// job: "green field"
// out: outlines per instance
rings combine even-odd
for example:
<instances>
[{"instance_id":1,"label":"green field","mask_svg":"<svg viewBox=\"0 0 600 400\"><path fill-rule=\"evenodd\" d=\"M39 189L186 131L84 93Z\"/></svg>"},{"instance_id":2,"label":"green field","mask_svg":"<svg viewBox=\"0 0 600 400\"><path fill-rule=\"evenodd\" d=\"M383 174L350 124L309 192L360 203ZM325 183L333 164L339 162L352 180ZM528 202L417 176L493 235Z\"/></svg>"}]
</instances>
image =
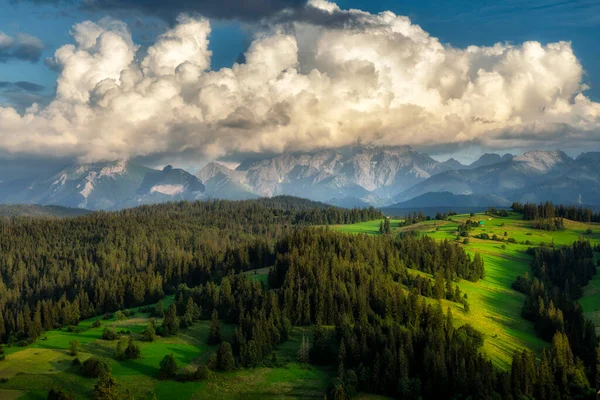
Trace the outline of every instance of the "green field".
<instances>
[{"instance_id":1,"label":"green field","mask_svg":"<svg viewBox=\"0 0 600 400\"><path fill-rule=\"evenodd\" d=\"M27 347L6 347L6 360L0 362L0 378L8 378L8 382L0 383L0 399L45 399L50 388L62 388L75 394L78 399L90 398L96 379L85 378L80 373L80 368L72 365L73 357L68 354L69 342L76 338L84 348L77 357L82 361L93 355L105 359L111 366L113 375L117 380L121 392L129 391L135 399L151 399L155 394L158 399L188 398L192 399L263 398L323 398L333 371L322 368L294 363L303 333L310 336L311 328L294 328L289 340L280 346L276 354L277 358L283 366L276 368L258 368L225 373L214 373L207 381L182 383L171 380L163 381L156 379L160 360L167 354L173 354L181 370L195 370L200 363L204 363L218 347L206 345L210 321L199 321L175 337L159 338L153 343L139 341L142 358L135 360L119 361L113 358L117 341L106 341L101 339L101 333L105 326L115 326L118 332L122 329L138 334L144 329L151 319L145 314L139 313L123 321L105 320L98 317L83 321L78 325L86 330L80 333L68 332L64 329L49 331L39 340ZM231 340L234 325L221 324L221 332L224 339ZM102 320L102 327L91 328L92 322ZM169 303L173 298L168 298L165 303Z\"/></svg>"},{"instance_id":2,"label":"green field","mask_svg":"<svg viewBox=\"0 0 600 400\"><path fill-rule=\"evenodd\" d=\"M458 225L468 219L483 221L484 225L473 229L470 233L469 244L463 245L466 251L472 254L480 253L485 260L486 277L477 283L462 280L458 286L467 294L471 310L469 314L464 314L462 305L442 300L444 309L451 307L457 324L470 323L485 335L484 350L496 365L505 369L509 367L514 350L528 348L538 352L547 344L536 336L532 324L520 316L525 296L510 288L517 276L529 271L530 256L525 253L528 247L544 244L569 245L580 237L584 237L594 243L600 242L600 225L565 221L566 230L553 232L532 229L530 221L522 221L520 214L512 213L507 217L494 217L483 214L454 216L448 221L427 221L401 228L397 219L392 222L392 229L394 233L413 231L428 235L438 240L455 240ZM581 301L582 305L591 318L600 326L600 275L597 275L586 290L586 295ZM379 234L379 220L333 228L344 232L356 233ZM517 244L487 240L482 240L471 237L486 232L490 237L494 234L501 238L515 238ZM588 228L593 230L591 235L585 233Z\"/></svg>"},{"instance_id":3,"label":"green field","mask_svg":"<svg viewBox=\"0 0 600 400\"><path fill-rule=\"evenodd\" d=\"M337 230L341 232L352 233L379 234L381 220L370 221L356 224L340 225L333 225L329 227ZM392 219L391 218L390 223L392 230L398 230L400 225L404 220Z\"/></svg>"}]
</instances>

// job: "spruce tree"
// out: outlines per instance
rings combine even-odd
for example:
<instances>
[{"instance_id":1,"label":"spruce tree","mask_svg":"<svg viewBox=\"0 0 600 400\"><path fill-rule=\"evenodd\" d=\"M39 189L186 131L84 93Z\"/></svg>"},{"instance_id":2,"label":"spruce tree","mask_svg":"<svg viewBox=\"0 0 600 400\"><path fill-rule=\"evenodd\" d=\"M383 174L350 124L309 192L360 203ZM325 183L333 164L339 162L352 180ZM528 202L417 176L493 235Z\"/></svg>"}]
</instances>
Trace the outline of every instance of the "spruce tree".
<instances>
[{"instance_id":1,"label":"spruce tree","mask_svg":"<svg viewBox=\"0 0 600 400\"><path fill-rule=\"evenodd\" d=\"M167 309L163 322L162 326L162 330L165 336L169 336L176 335L179 331L180 324L179 319L176 313L176 307L174 303L171 303Z\"/></svg>"},{"instance_id":2,"label":"spruce tree","mask_svg":"<svg viewBox=\"0 0 600 400\"><path fill-rule=\"evenodd\" d=\"M221 343L220 324L217 310L215 308L212 313L211 320L207 342L210 345L215 345Z\"/></svg>"},{"instance_id":3,"label":"spruce tree","mask_svg":"<svg viewBox=\"0 0 600 400\"><path fill-rule=\"evenodd\" d=\"M217 354L217 368L222 371L231 371L235 369L235 362L231 346L229 342L225 341L220 344Z\"/></svg>"},{"instance_id":4,"label":"spruce tree","mask_svg":"<svg viewBox=\"0 0 600 400\"><path fill-rule=\"evenodd\" d=\"M173 354L169 354L164 356L159 365L160 366L159 371L159 379L167 379L175 376L176 372L177 372L178 368L177 364L173 356Z\"/></svg>"}]
</instances>

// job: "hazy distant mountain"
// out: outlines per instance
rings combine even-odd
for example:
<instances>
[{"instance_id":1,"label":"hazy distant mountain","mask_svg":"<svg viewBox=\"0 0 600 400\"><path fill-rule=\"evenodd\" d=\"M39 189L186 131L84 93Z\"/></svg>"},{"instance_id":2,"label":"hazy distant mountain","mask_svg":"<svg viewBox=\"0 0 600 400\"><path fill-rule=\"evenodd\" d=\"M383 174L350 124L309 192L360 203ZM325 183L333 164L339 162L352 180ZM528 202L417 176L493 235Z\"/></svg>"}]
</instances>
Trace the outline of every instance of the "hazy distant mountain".
<instances>
[{"instance_id":1,"label":"hazy distant mountain","mask_svg":"<svg viewBox=\"0 0 600 400\"><path fill-rule=\"evenodd\" d=\"M512 160L514 156L510 154L506 154L503 156L493 153L484 153L479 159L468 166L468 169L475 169L481 167L493 165Z\"/></svg>"},{"instance_id":2,"label":"hazy distant mountain","mask_svg":"<svg viewBox=\"0 0 600 400\"><path fill-rule=\"evenodd\" d=\"M0 183L0 202L11 204L26 204L57 205L95 210L100 209L115 209L145 204L175 200L200 198L204 189L200 181L192 175L182 170L174 170L166 168L161 172L125 161L110 162L79 165L75 164L67 166L58 171L41 176L29 182L21 180Z\"/></svg>"},{"instance_id":3,"label":"hazy distant mountain","mask_svg":"<svg viewBox=\"0 0 600 400\"><path fill-rule=\"evenodd\" d=\"M554 151L532 151L499 163L479 167L474 169L450 171L436 175L398 194L395 198L398 202L403 202L430 192L448 192L458 195L487 195L492 194L513 201L539 201L546 200L568 204L600 204L600 183L598 171L600 164L600 153L585 153L575 160L559 150Z\"/></svg>"},{"instance_id":4,"label":"hazy distant mountain","mask_svg":"<svg viewBox=\"0 0 600 400\"><path fill-rule=\"evenodd\" d=\"M261 196L271 196L279 194L286 194L305 197L320 201L330 201L335 198L338 203L346 198L368 203L384 203L395 194L441 172L466 167L453 159L443 162L438 162L427 155L419 153L406 146L398 147L358 147L336 151L326 150L315 153L293 154L285 154L260 160L250 160L242 163L234 171L217 163L208 164L196 175L207 185L207 193L226 194L231 198L239 198L250 193Z\"/></svg>"},{"instance_id":5,"label":"hazy distant mountain","mask_svg":"<svg viewBox=\"0 0 600 400\"><path fill-rule=\"evenodd\" d=\"M390 205L389 208L420 208L443 207L476 207L478 208L491 206L500 207L507 207L511 205L511 201L501 197L492 194L470 195L455 194L448 192L429 192L407 201Z\"/></svg>"},{"instance_id":6,"label":"hazy distant mountain","mask_svg":"<svg viewBox=\"0 0 600 400\"><path fill-rule=\"evenodd\" d=\"M474 206L503 205L507 202L549 200L562 203L600 205L600 152L585 153L574 159L560 151L530 151L520 156L485 154L468 167L453 159L440 162L407 146L394 147L357 147L311 153L285 154L244 161L235 170L214 161L206 165L195 176L181 169L168 166L159 171L132 162L120 161L89 164L74 164L45 170L38 165L30 166L22 173L11 178L15 163L0 163L0 203L54 205L90 209L117 209L161 202L210 198L239 199L291 195L345 207L386 206L402 204L402 208L438 206L470 205Z\"/></svg>"}]
</instances>

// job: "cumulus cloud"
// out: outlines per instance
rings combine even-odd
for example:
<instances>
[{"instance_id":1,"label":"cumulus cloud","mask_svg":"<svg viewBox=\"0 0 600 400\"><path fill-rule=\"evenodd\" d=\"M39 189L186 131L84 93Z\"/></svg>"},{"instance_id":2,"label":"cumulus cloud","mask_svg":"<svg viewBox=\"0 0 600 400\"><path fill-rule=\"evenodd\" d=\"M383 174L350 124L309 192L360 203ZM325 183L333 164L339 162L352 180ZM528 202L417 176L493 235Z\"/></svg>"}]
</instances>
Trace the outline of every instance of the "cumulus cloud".
<instances>
[{"instance_id":1,"label":"cumulus cloud","mask_svg":"<svg viewBox=\"0 0 600 400\"><path fill-rule=\"evenodd\" d=\"M420 148L474 144L488 148L515 148L544 143L599 143L600 105L587 98L582 80L583 70L568 41L542 45L535 41L516 45L501 43L488 47L456 48L443 44L405 17L386 12L375 15L356 10L344 11L326 0L312 0L310 5L324 13L349 13L357 24L329 27L302 22L275 24L256 36L245 55L245 62L216 71L210 70L209 22L201 18L183 17L144 52L140 52L125 24L112 19L76 24L71 31L75 43L58 48L51 62L60 72L55 99L46 107L32 106L22 116L11 108L0 108L0 148L3 152L48 154L77 157L85 161L171 154L185 154L213 158L239 153L295 151L339 147L356 143L383 145L413 145Z\"/></svg>"},{"instance_id":2,"label":"cumulus cloud","mask_svg":"<svg viewBox=\"0 0 600 400\"><path fill-rule=\"evenodd\" d=\"M10 36L0 31L0 63L4 63L11 60L19 60L33 62L39 61L41 54L44 49L44 45L41 40L33 36L23 33L19 33L14 36Z\"/></svg>"}]
</instances>

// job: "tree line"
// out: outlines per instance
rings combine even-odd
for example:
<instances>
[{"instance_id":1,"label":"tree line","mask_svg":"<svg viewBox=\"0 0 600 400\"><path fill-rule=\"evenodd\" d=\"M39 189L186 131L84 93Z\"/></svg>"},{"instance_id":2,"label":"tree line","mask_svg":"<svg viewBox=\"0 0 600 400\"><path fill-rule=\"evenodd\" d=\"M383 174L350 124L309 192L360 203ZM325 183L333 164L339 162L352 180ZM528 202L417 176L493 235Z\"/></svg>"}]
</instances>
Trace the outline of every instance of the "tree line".
<instances>
[{"instance_id":1,"label":"tree line","mask_svg":"<svg viewBox=\"0 0 600 400\"><path fill-rule=\"evenodd\" d=\"M583 288L596 273L592 247L588 241L580 239L570 246L554 248L543 246L528 250L533 256L532 268L533 278L527 273L524 277L519 276L513 285L515 289L527 295L522 313L523 317L533 322L537 335L547 341L552 340L554 347L560 347L561 367L554 366L551 358L559 355L544 354L541 363L549 363L557 380L553 384L553 390L563 395L577 396L582 389L582 383L588 381L596 384L598 371L598 340L593 322L585 319L581 306L577 301L583 294ZM516 361L519 368L529 368L531 355L527 353L525 361ZM546 371L547 367L538 365ZM543 384L534 380L534 384ZM543 378L536 374L538 380Z\"/></svg>"},{"instance_id":2,"label":"tree line","mask_svg":"<svg viewBox=\"0 0 600 400\"><path fill-rule=\"evenodd\" d=\"M574 221L583 222L600 222L600 212L595 212L591 209L583 206L567 205L555 205L551 202L543 202L539 204L527 203L524 204L516 202L511 205L513 211L523 214L523 220L531 220L546 219L553 220L556 218L562 218Z\"/></svg>"}]
</instances>

